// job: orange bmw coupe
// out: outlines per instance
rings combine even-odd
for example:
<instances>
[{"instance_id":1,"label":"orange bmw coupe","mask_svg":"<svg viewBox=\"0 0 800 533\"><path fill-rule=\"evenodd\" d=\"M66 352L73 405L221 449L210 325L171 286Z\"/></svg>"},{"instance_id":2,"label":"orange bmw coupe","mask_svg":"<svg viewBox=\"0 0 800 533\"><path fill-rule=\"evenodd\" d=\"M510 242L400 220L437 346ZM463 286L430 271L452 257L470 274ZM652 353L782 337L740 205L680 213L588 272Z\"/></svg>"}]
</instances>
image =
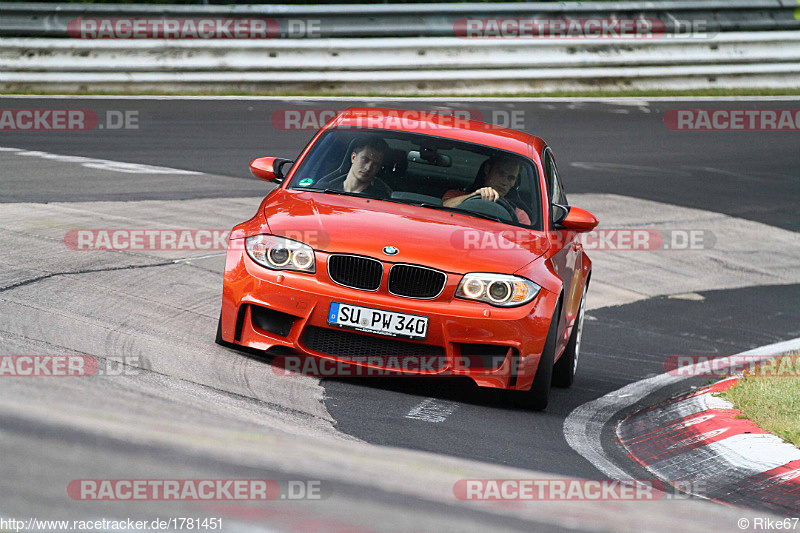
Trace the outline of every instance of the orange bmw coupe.
<instances>
[{"instance_id":1,"label":"orange bmw coupe","mask_svg":"<svg viewBox=\"0 0 800 533\"><path fill-rule=\"evenodd\" d=\"M569 205L551 148L539 136L437 113L375 108L353 108L343 111L322 128L294 162L272 157L257 158L249 165L254 176L279 184L262 202L255 216L232 229L226 259L221 313L217 335L219 343L373 369L390 369L406 376L469 376L478 386L501 388L511 404L538 410L546 408L551 386L571 386L578 366L585 304L592 264L582 248L578 234L593 230L599 222L590 212Z\"/></svg>"}]
</instances>

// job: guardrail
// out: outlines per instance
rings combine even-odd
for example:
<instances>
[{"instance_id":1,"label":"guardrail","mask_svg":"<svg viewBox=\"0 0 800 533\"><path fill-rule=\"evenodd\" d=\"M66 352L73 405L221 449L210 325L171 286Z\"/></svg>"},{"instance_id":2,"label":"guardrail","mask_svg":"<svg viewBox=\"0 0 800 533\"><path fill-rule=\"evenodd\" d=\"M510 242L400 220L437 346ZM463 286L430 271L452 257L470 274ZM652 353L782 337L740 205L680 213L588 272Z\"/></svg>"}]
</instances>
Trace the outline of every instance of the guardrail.
<instances>
[{"instance_id":1,"label":"guardrail","mask_svg":"<svg viewBox=\"0 0 800 533\"><path fill-rule=\"evenodd\" d=\"M685 89L719 87L800 87L800 32L730 32L703 39L677 38L608 43L589 40L483 40L451 38L261 40L186 40L180 41L148 40L0 39L0 87L7 89L44 88L60 90L203 90L230 91L423 94L432 93L469 94L508 92L599 89Z\"/></svg>"},{"instance_id":2,"label":"guardrail","mask_svg":"<svg viewBox=\"0 0 800 533\"><path fill-rule=\"evenodd\" d=\"M295 6L279 5L243 5L223 6L0 3L0 65L0 88L7 90L162 90L423 94L477 94L599 89L673 89L763 87L800 89L800 30L800 3L796 0L702 0L694 1L413 4ZM302 37L306 38L214 39L102 39L68 38L78 19L139 20L232 19L269 20L274 37ZM458 38L457 21L485 19L593 20L661 20L660 34L631 39L601 38ZM701 32L685 32L686 28L699 28Z\"/></svg>"},{"instance_id":3,"label":"guardrail","mask_svg":"<svg viewBox=\"0 0 800 533\"><path fill-rule=\"evenodd\" d=\"M669 33L679 30L681 23L700 21L708 23L713 31L752 31L800 29L799 3L795 0L686 0L682 1L614 2L559 2L422 4L278 5L242 5L220 6L0 3L0 36L68 37L68 23L77 18L156 18L185 17L268 18L278 22L283 37L293 37L289 22L314 20L317 37L436 37L453 36L454 23L463 18L570 18L595 17L660 19ZM298 32L297 37L308 36Z\"/></svg>"}]
</instances>

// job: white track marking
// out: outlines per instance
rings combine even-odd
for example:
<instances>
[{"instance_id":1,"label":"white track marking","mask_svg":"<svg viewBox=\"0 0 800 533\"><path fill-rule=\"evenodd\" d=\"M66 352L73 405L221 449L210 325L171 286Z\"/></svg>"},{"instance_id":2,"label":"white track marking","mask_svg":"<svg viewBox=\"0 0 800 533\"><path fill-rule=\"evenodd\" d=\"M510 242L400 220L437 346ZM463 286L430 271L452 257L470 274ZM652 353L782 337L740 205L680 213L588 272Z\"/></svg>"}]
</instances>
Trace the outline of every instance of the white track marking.
<instances>
[{"instance_id":1,"label":"white track marking","mask_svg":"<svg viewBox=\"0 0 800 533\"><path fill-rule=\"evenodd\" d=\"M563 426L563 431L568 444L577 452L592 463L600 471L611 478L622 479L630 477L624 470L616 465L604 450L601 443L601 434L604 427L616 414L657 390L692 376L692 367L686 367L687 375L675 376L666 373L633 383L580 406L571 412L565 420ZM720 359L720 364L724 366L727 359L736 362L734 358L745 355L759 357L766 359L784 353L800 349L800 337L746 351L731 357Z\"/></svg>"},{"instance_id":2,"label":"white track marking","mask_svg":"<svg viewBox=\"0 0 800 533\"><path fill-rule=\"evenodd\" d=\"M173 260L173 263L191 262L192 261L210 258L215 257L225 256L228 252L222 252L218 253L201 256L195 257L189 257L178 259Z\"/></svg>"},{"instance_id":3,"label":"white track marking","mask_svg":"<svg viewBox=\"0 0 800 533\"><path fill-rule=\"evenodd\" d=\"M453 402L438 400L431 398L427 398L411 409L404 417L411 419L422 420L427 422L438 423L442 422L458 408L458 404Z\"/></svg>"},{"instance_id":4,"label":"white track marking","mask_svg":"<svg viewBox=\"0 0 800 533\"><path fill-rule=\"evenodd\" d=\"M201 172L148 165L76 156L55 154L39 151L30 151L6 147L0 147L0 151L11 152L19 156L34 157L68 163L79 163L83 167L109 171L137 174L159 174L182 175L201 175Z\"/></svg>"},{"instance_id":5,"label":"white track marking","mask_svg":"<svg viewBox=\"0 0 800 533\"><path fill-rule=\"evenodd\" d=\"M664 167L635 165L618 163L610 163L583 161L577 161L569 163L571 167L587 170L605 171L619 173L624 173L641 176L659 176L664 174ZM688 171L670 169L669 172L672 176L685 177L691 177L692 173Z\"/></svg>"},{"instance_id":6,"label":"white track marking","mask_svg":"<svg viewBox=\"0 0 800 533\"><path fill-rule=\"evenodd\" d=\"M694 301L704 301L705 297L698 293L690 292L691 293L686 293L669 295L668 298L672 299L676 299Z\"/></svg>"}]
</instances>

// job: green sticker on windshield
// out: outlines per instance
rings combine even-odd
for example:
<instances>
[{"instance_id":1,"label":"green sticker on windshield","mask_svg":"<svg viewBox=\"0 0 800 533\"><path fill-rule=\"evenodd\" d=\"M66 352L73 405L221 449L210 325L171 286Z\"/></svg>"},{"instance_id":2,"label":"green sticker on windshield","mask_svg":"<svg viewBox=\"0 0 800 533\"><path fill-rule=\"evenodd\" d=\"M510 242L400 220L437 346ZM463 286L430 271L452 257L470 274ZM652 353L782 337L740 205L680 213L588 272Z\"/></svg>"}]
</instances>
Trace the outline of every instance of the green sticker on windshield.
<instances>
[{"instance_id":1,"label":"green sticker on windshield","mask_svg":"<svg viewBox=\"0 0 800 533\"><path fill-rule=\"evenodd\" d=\"M311 185L312 185L314 180L311 178L302 178L298 183L299 186L303 187L307 187Z\"/></svg>"}]
</instances>

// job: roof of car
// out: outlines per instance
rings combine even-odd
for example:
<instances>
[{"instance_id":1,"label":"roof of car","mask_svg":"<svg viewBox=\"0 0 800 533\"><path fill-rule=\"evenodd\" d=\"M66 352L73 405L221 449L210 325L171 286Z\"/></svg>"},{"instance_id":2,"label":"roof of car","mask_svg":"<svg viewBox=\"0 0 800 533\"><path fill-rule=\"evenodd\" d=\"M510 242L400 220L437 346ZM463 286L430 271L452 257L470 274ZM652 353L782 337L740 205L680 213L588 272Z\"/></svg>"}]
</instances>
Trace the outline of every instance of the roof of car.
<instances>
[{"instance_id":1,"label":"roof of car","mask_svg":"<svg viewBox=\"0 0 800 533\"><path fill-rule=\"evenodd\" d=\"M445 115L433 110L408 110L368 107L353 107L342 111L326 128L355 128L378 129L420 133L489 146L530 156L529 146L540 139L527 133L453 115Z\"/></svg>"}]
</instances>

